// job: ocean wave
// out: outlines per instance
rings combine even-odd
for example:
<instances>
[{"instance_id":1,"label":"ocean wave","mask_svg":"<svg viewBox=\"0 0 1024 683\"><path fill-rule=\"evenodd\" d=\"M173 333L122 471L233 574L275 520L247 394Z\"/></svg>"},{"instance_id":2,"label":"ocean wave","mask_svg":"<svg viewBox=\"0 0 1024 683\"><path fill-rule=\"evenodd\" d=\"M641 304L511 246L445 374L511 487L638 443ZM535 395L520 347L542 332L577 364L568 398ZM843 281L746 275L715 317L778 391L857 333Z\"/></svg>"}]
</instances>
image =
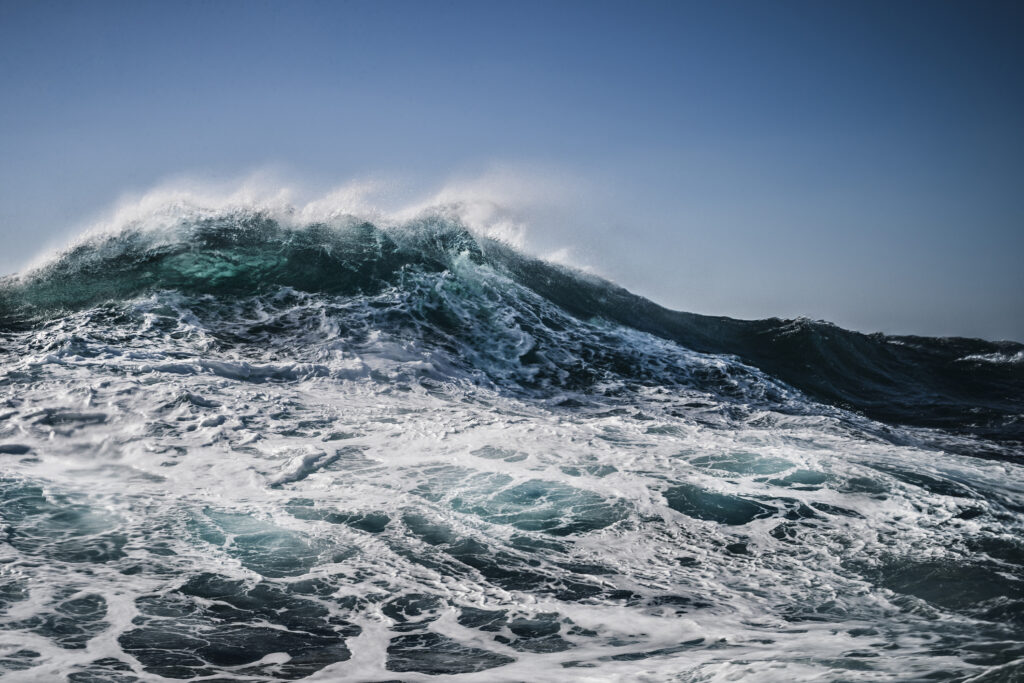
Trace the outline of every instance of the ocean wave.
<instances>
[{"instance_id":1,"label":"ocean wave","mask_svg":"<svg viewBox=\"0 0 1024 683\"><path fill-rule=\"evenodd\" d=\"M380 226L358 216L336 214L321 222L303 223L302 212L234 207L220 211L190 208L139 217L89 237L31 270L0 281L0 326L23 330L69 312L105 303L125 302L163 290L230 301L276 294L281 288L319 295L358 297L420 289L419 301L408 303L440 316L426 324L445 334L445 326L471 309L480 312L495 303L514 320L505 343L529 345L530 330L550 333L551 310L568 313L578 321L601 320L645 332L703 353L734 356L816 399L884 421L958 431L1002 440L1023 441L1024 430L1016 417L1024 413L1024 365L1016 361L1024 352L1022 344L955 338L894 337L848 331L824 322L803 319L746 321L671 311L593 275L531 257L503 242L471 230L450 208L425 209L411 218L384 220ZM442 306L423 287L427 274L451 281ZM541 350L522 347L517 356L521 370L528 373ZM543 353L576 353L552 343ZM462 338L464 348L472 355L478 340ZM991 371L978 370L977 363L987 363ZM459 328L472 334L472 325Z\"/></svg>"},{"instance_id":2,"label":"ocean wave","mask_svg":"<svg viewBox=\"0 0 1024 683\"><path fill-rule=\"evenodd\" d=\"M315 221L261 208L142 215L88 239L0 286L0 674L15 680L428 680L912 680L1015 675L1024 643L1022 380L1019 364L961 361L970 356L1021 354L1019 344L865 335L809 319L742 321L670 311L599 278L534 258L440 210L390 222L343 215Z\"/></svg>"}]
</instances>

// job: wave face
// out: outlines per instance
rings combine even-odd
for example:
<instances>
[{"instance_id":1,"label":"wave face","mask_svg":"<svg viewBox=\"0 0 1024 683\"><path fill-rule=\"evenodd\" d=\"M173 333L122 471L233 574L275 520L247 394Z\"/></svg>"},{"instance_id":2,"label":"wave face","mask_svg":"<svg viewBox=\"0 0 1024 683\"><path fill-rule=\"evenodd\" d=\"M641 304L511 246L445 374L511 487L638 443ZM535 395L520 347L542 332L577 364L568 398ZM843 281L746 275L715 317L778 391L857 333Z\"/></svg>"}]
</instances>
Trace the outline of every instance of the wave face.
<instances>
[{"instance_id":1,"label":"wave face","mask_svg":"<svg viewBox=\"0 0 1024 683\"><path fill-rule=\"evenodd\" d=\"M257 210L181 216L155 230L135 223L88 239L38 269L0 282L0 520L0 672L25 680L126 681L204 678L222 680L427 680L440 675L483 681L644 680L1014 680L1024 674L1024 346L1010 342L865 335L810 321L742 321L670 311L602 280L528 257L439 213L384 227L349 218L305 225Z\"/></svg>"}]
</instances>

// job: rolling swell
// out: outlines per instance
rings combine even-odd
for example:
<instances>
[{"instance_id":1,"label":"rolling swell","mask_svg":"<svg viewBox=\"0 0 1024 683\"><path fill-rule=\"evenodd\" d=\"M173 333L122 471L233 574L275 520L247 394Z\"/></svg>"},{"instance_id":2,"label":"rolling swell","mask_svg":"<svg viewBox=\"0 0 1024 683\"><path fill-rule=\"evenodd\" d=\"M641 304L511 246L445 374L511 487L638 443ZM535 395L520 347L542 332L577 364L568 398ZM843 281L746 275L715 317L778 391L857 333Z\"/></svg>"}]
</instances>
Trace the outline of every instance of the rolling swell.
<instances>
[{"instance_id":1,"label":"rolling swell","mask_svg":"<svg viewBox=\"0 0 1024 683\"><path fill-rule=\"evenodd\" d=\"M768 319L750 321L673 311L600 279L585 277L550 264L506 253L502 259L522 283L582 318L599 316L672 340L699 352L732 354L822 401L863 412L872 418L909 425L941 428L1016 442L1024 440L1024 364L1013 359L1024 350L1024 345L1008 341L996 342L962 338L934 338L863 333L846 330L822 321Z\"/></svg>"},{"instance_id":2,"label":"rolling swell","mask_svg":"<svg viewBox=\"0 0 1024 683\"><path fill-rule=\"evenodd\" d=\"M295 226L256 211L183 219L169 228L154 231L135 226L86 240L34 271L0 280L0 329L26 330L62 314L107 302L118 302L164 290L229 299L270 293L282 287L309 293L356 296L407 286L411 274L449 271L457 257L491 269L581 320L602 319L652 334L699 352L733 355L817 399L885 422L943 429L1014 445L1024 440L1024 380L1024 344L958 338L932 338L858 333L820 321L771 319L748 321L669 310L607 281L525 255L496 240L472 234L456 220L434 215L404 225L381 228L360 219ZM973 448L972 455L1004 457L1004 449ZM534 356L526 354L519 360L528 365ZM540 317L531 331L548 323ZM432 322L444 327L443 315Z\"/></svg>"}]
</instances>

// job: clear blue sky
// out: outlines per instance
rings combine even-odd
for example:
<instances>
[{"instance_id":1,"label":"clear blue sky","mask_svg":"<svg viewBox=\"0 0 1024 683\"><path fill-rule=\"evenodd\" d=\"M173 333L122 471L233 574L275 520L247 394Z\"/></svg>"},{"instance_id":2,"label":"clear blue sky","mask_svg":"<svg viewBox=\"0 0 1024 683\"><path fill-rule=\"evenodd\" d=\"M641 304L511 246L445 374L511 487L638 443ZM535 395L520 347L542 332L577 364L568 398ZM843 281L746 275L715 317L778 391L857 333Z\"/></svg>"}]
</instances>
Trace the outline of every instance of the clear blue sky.
<instances>
[{"instance_id":1,"label":"clear blue sky","mask_svg":"<svg viewBox=\"0 0 1024 683\"><path fill-rule=\"evenodd\" d=\"M324 184L390 172L428 183L501 165L549 168L596 188L573 220L545 228L547 244L569 244L600 272L673 308L746 317L809 315L861 330L1024 339L1024 3L887 1L883 2L386 2L0 2L0 271L13 272L44 246L130 191L141 191L177 174L236 175L270 165Z\"/></svg>"}]
</instances>

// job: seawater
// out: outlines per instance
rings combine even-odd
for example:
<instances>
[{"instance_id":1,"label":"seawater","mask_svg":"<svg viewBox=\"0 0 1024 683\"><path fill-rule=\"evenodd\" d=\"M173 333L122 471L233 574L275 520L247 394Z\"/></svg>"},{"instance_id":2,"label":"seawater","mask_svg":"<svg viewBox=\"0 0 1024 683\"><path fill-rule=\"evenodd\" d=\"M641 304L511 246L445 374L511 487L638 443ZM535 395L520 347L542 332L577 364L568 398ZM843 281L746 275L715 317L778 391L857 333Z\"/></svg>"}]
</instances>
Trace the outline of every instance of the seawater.
<instances>
[{"instance_id":1,"label":"seawater","mask_svg":"<svg viewBox=\"0 0 1024 683\"><path fill-rule=\"evenodd\" d=\"M1024 348L1020 344L862 335L813 321L739 321L670 312L597 278L529 258L446 217L429 215L387 228L356 218L298 225L255 210L165 217L159 230L136 223L84 241L38 268L0 282L0 671L11 681L312 680L621 681L1015 681L1024 678L1024 425Z\"/></svg>"}]
</instances>

